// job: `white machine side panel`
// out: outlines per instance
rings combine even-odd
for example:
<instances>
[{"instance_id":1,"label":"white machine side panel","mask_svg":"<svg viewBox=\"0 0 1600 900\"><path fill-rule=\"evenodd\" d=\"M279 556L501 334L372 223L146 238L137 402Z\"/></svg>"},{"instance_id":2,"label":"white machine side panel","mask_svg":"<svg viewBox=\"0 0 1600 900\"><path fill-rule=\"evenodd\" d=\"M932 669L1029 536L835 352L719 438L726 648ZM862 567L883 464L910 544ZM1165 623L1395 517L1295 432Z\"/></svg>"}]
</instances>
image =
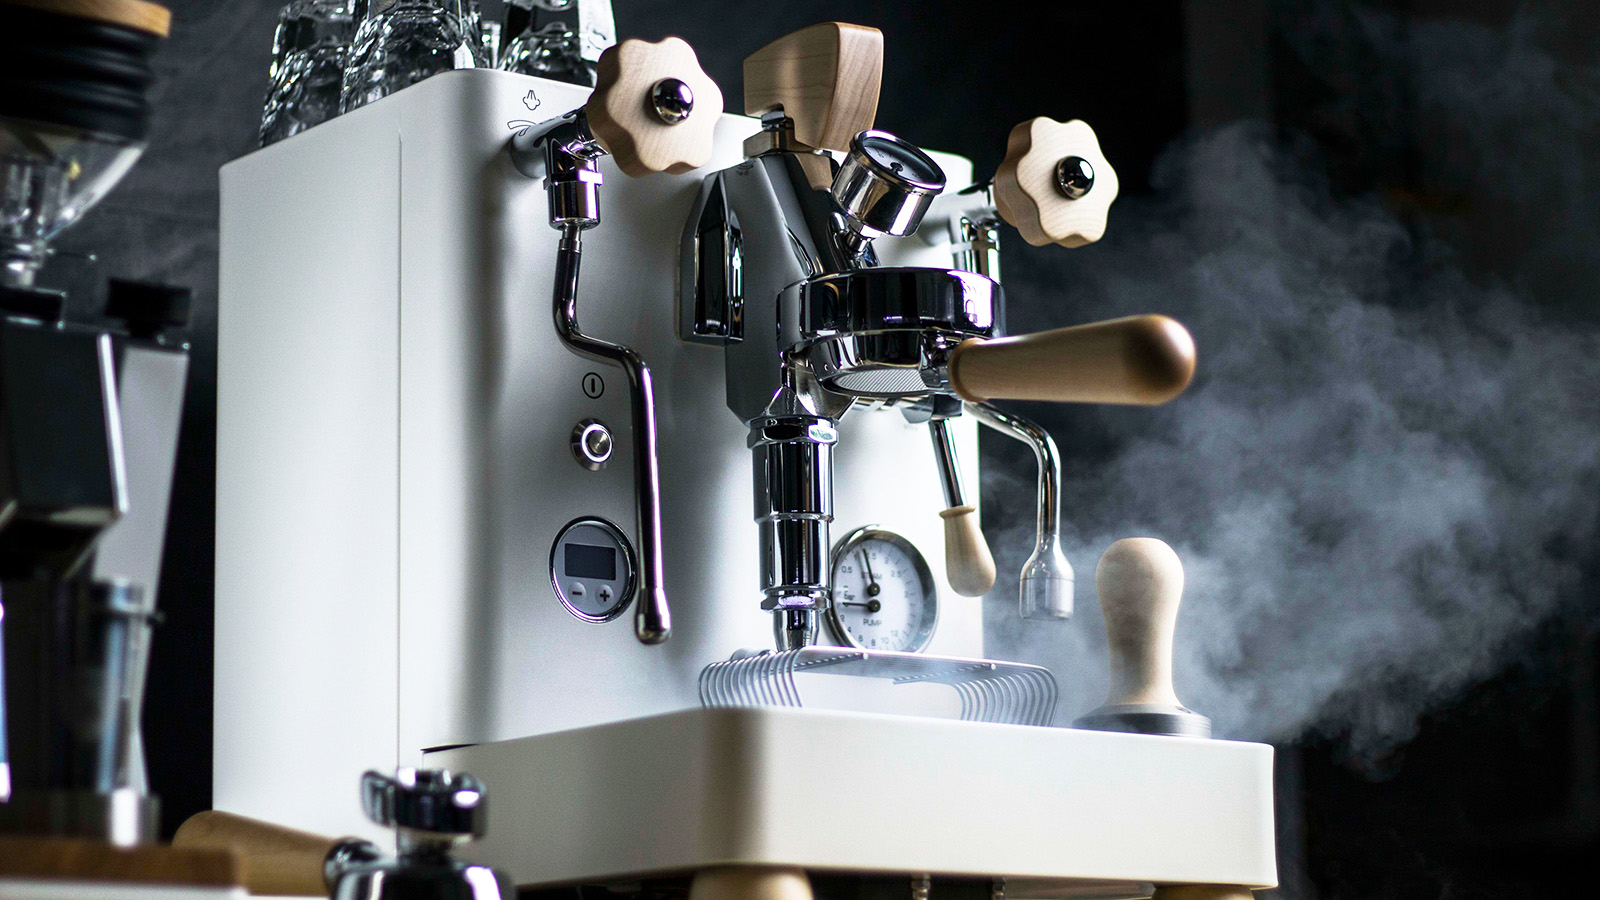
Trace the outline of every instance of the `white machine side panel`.
<instances>
[{"instance_id":1,"label":"white machine side panel","mask_svg":"<svg viewBox=\"0 0 1600 900\"><path fill-rule=\"evenodd\" d=\"M359 812L357 780L363 770L395 761L397 568L397 242L399 158L394 120L379 103L342 120L342 130L316 130L238 161L222 169L217 446L215 807L332 834L374 834Z\"/></svg>"}]
</instances>

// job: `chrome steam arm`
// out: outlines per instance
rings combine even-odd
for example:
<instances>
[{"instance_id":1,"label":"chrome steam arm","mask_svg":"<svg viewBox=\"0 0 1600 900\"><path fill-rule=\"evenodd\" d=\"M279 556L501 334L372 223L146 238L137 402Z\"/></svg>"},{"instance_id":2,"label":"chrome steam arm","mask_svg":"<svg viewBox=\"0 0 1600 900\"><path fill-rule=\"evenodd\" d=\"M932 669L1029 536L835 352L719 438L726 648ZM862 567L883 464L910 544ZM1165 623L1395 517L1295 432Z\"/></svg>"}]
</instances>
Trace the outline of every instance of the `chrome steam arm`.
<instances>
[{"instance_id":1,"label":"chrome steam arm","mask_svg":"<svg viewBox=\"0 0 1600 900\"><path fill-rule=\"evenodd\" d=\"M671 617L664 584L658 451L652 375L646 361L632 348L584 334L577 315L583 231L599 225L600 158L610 154L624 173L637 177L660 171L683 172L705 164L712 150L712 131L722 110L722 93L699 66L692 49L680 39L669 38L655 44L631 39L604 51L598 63L598 83L586 106L525 130L513 138L509 149L514 164L522 174L545 179L551 226L560 232L553 289L553 316L558 336L573 351L623 367L629 379L634 444L636 511L642 570L634 621L636 638L647 645L664 642L671 632Z\"/></svg>"}]
</instances>

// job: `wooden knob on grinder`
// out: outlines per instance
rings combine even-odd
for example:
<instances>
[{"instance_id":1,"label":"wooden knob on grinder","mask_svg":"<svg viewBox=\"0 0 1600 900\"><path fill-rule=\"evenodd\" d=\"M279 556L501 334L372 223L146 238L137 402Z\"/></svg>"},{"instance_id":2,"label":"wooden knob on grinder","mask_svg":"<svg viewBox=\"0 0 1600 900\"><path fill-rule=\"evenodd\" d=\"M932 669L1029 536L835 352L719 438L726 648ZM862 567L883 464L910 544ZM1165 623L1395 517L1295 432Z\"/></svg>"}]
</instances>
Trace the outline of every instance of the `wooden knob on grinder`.
<instances>
[{"instance_id":1,"label":"wooden knob on grinder","mask_svg":"<svg viewBox=\"0 0 1600 900\"><path fill-rule=\"evenodd\" d=\"M1192 379L1196 363L1195 345L1187 330L1174 319L1157 315L1142 315L993 340L970 339L957 346L949 358L949 378L954 391L969 403L995 399L1147 405L1161 405L1182 394Z\"/></svg>"},{"instance_id":2,"label":"wooden knob on grinder","mask_svg":"<svg viewBox=\"0 0 1600 900\"><path fill-rule=\"evenodd\" d=\"M654 43L632 38L604 50L597 64L597 85L584 111L594 135L626 175L637 177L657 172L682 173L706 164L712 153L714 128L723 110L723 95L714 81L703 71L691 46L680 38L670 37Z\"/></svg>"},{"instance_id":3,"label":"wooden knob on grinder","mask_svg":"<svg viewBox=\"0 0 1600 900\"><path fill-rule=\"evenodd\" d=\"M1096 570L1096 586L1107 632L1110 662L1110 689L1107 703L1073 723L1078 728L1181 736L1210 737L1210 720L1184 707L1175 694L1172 672L1174 630L1184 584L1182 564L1169 545L1155 538L1130 538L1117 541L1103 554Z\"/></svg>"},{"instance_id":4,"label":"wooden knob on grinder","mask_svg":"<svg viewBox=\"0 0 1600 900\"><path fill-rule=\"evenodd\" d=\"M795 139L811 148L846 151L853 136L873 126L879 99L883 61L883 36L879 29L829 21L801 29L775 40L744 60L745 114L757 116L779 108L792 121Z\"/></svg>"},{"instance_id":5,"label":"wooden knob on grinder","mask_svg":"<svg viewBox=\"0 0 1600 900\"><path fill-rule=\"evenodd\" d=\"M371 861L380 855L376 846L360 838L331 838L222 811L203 811L192 816L179 827L172 840L173 847L196 849L228 849L238 854L244 862L244 886L253 894L301 896L328 896L331 888L327 878L343 863Z\"/></svg>"}]
</instances>

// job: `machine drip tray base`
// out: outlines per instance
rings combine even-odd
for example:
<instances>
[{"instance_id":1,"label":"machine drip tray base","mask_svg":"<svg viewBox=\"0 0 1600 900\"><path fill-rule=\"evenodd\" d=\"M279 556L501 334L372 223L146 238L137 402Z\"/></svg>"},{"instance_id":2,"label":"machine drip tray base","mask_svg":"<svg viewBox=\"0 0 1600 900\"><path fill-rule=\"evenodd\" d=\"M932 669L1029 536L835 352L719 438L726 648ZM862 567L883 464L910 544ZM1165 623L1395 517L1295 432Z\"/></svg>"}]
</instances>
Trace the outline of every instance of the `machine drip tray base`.
<instances>
[{"instance_id":1,"label":"machine drip tray base","mask_svg":"<svg viewBox=\"0 0 1600 900\"><path fill-rule=\"evenodd\" d=\"M470 772L486 781L491 797L487 836L462 855L503 868L520 886L619 883L729 865L794 866L817 872L1006 879L1008 898L1102 896L1097 887L1161 884L1225 884L1264 888L1276 884L1270 745L803 709L725 708L692 710L426 754L426 765Z\"/></svg>"}]
</instances>

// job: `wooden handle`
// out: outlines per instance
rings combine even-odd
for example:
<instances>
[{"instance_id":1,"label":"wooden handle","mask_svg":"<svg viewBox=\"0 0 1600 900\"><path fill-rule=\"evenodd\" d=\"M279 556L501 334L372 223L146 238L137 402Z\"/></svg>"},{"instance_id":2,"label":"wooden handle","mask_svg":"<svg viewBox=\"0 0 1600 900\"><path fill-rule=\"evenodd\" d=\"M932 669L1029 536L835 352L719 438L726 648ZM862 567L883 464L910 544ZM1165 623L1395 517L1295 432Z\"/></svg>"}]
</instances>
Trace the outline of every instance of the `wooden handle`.
<instances>
[{"instance_id":1,"label":"wooden handle","mask_svg":"<svg viewBox=\"0 0 1600 900\"><path fill-rule=\"evenodd\" d=\"M166 38L170 33L171 13L167 7L142 0L0 0L7 5L27 7L57 14L117 25Z\"/></svg>"},{"instance_id":2,"label":"wooden handle","mask_svg":"<svg viewBox=\"0 0 1600 900\"><path fill-rule=\"evenodd\" d=\"M730 866L702 870L696 873L691 884L688 900L815 900L806 872L797 868Z\"/></svg>"},{"instance_id":3,"label":"wooden handle","mask_svg":"<svg viewBox=\"0 0 1600 900\"><path fill-rule=\"evenodd\" d=\"M1172 671L1173 634L1184 583L1183 568L1175 552L1165 543L1155 538L1130 538L1117 541L1104 553L1096 569L1096 585L1109 642L1111 683L1107 706L1125 704L1160 704L1181 707L1173 688Z\"/></svg>"},{"instance_id":4,"label":"wooden handle","mask_svg":"<svg viewBox=\"0 0 1600 900\"><path fill-rule=\"evenodd\" d=\"M1160 405L1180 395L1192 380L1195 364L1195 347L1191 336L1180 323L1162 315L1143 315L994 340L969 339L951 353L949 370L952 387L963 399L974 402L996 399L1148 405Z\"/></svg>"},{"instance_id":5,"label":"wooden handle","mask_svg":"<svg viewBox=\"0 0 1600 900\"><path fill-rule=\"evenodd\" d=\"M706 164L712 153L714 128L723 110L723 96L717 85L701 68L692 47L680 38L670 37L654 43L631 38L604 50L597 64L597 85L584 109L593 134L625 174L637 177L657 172L682 173ZM665 79L676 79L688 86L694 100L687 117L670 124L658 111L651 93Z\"/></svg>"},{"instance_id":6,"label":"wooden handle","mask_svg":"<svg viewBox=\"0 0 1600 900\"><path fill-rule=\"evenodd\" d=\"M1096 134L1080 119L1062 123L1042 116L1017 125L1009 135L1007 153L994 178L994 194L997 211L1033 246L1054 243L1073 248L1094 242L1104 234L1109 207L1119 191L1117 175L1101 151ZM1093 177L1087 192L1074 199L1058 183L1058 166L1073 158L1086 161Z\"/></svg>"},{"instance_id":7,"label":"wooden handle","mask_svg":"<svg viewBox=\"0 0 1600 900\"><path fill-rule=\"evenodd\" d=\"M757 116L778 108L794 123L795 139L809 147L845 151L854 135L873 126L879 98L883 60L883 34L874 28L829 21L799 30L770 43L744 60L745 112Z\"/></svg>"},{"instance_id":8,"label":"wooden handle","mask_svg":"<svg viewBox=\"0 0 1600 900\"><path fill-rule=\"evenodd\" d=\"M1183 885L1157 887L1150 900L1253 900L1253 894L1249 888L1235 885Z\"/></svg>"},{"instance_id":9,"label":"wooden handle","mask_svg":"<svg viewBox=\"0 0 1600 900\"><path fill-rule=\"evenodd\" d=\"M980 529L974 506L960 506L946 509L939 513L944 522L945 562L948 581L957 594L968 597L981 597L991 589L996 579L996 566L986 540Z\"/></svg>"},{"instance_id":10,"label":"wooden handle","mask_svg":"<svg viewBox=\"0 0 1600 900\"><path fill-rule=\"evenodd\" d=\"M325 837L226 812L206 811L193 815L180 826L173 839L173 846L178 848L232 850L242 858L245 887L253 894L311 896L328 896L329 888L324 879L324 864L333 850L347 839Z\"/></svg>"}]
</instances>

